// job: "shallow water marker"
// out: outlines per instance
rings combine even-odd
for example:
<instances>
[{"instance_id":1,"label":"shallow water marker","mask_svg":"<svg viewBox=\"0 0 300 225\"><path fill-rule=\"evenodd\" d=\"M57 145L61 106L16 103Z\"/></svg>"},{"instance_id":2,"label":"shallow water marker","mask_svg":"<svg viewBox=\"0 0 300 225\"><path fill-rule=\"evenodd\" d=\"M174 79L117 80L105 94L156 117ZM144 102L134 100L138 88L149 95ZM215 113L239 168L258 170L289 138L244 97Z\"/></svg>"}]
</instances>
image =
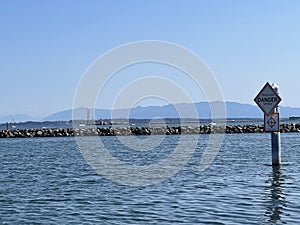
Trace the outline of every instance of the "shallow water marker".
<instances>
[{"instance_id":1,"label":"shallow water marker","mask_svg":"<svg viewBox=\"0 0 300 225\"><path fill-rule=\"evenodd\" d=\"M277 112L273 113L272 113L269 115L264 114L264 131L267 132L278 132L280 131L279 118L279 113Z\"/></svg>"},{"instance_id":2,"label":"shallow water marker","mask_svg":"<svg viewBox=\"0 0 300 225\"><path fill-rule=\"evenodd\" d=\"M278 93L279 86L276 84L272 84L272 86L267 82L255 98L254 100L264 113L264 131L267 132L271 132L272 159L272 165L280 165L281 163L281 154L280 133L279 113L278 106L279 102L280 104L281 99Z\"/></svg>"}]
</instances>

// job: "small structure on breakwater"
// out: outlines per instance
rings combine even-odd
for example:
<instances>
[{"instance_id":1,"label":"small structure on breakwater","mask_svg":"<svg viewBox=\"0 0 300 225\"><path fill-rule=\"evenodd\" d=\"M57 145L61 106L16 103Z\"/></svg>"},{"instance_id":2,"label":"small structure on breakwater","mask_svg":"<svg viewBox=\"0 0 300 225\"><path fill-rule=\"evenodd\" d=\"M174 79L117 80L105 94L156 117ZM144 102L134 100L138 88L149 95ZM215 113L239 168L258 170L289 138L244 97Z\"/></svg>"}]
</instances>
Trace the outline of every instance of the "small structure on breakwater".
<instances>
[{"instance_id":1,"label":"small structure on breakwater","mask_svg":"<svg viewBox=\"0 0 300 225\"><path fill-rule=\"evenodd\" d=\"M19 138L42 137L62 137L85 136L119 136L142 135L168 135L191 134L203 134L226 133L263 133L264 129L263 125L233 125L223 126L203 125L198 126L176 126L168 127L170 126L160 127L114 127L92 128L54 128L32 129L23 129L1 130L0 133L0 138ZM300 132L300 124L281 124L280 131L281 133L290 132Z\"/></svg>"}]
</instances>

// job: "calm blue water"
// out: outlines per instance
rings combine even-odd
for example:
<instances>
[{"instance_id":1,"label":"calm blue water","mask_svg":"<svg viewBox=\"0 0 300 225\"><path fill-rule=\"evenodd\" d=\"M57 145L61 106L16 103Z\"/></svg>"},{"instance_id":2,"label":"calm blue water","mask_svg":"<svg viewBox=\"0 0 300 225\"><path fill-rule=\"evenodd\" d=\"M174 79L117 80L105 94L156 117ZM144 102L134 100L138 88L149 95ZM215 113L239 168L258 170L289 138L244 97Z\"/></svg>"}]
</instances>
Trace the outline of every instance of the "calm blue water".
<instances>
[{"instance_id":1,"label":"calm blue water","mask_svg":"<svg viewBox=\"0 0 300 225\"><path fill-rule=\"evenodd\" d=\"M300 224L300 135L295 133L282 134L282 156L283 164L281 168L273 168L270 164L271 159L270 148L270 134L234 134L226 135L221 149L214 163L202 173L198 169L200 159L207 142L208 135L202 135L197 146L196 150L188 164L174 176L160 183L144 187L134 187L117 184L96 174L84 160L78 149L74 138L0 139L0 224ZM148 162L156 162L166 154L170 154L178 142L178 136L165 136L161 145L156 151L148 152L138 152L133 158L129 149L124 148L120 142L114 137L101 137L106 147L110 149L112 155L128 161L135 160L139 163ZM186 135L186 141L197 138L197 135Z\"/></svg>"}]
</instances>

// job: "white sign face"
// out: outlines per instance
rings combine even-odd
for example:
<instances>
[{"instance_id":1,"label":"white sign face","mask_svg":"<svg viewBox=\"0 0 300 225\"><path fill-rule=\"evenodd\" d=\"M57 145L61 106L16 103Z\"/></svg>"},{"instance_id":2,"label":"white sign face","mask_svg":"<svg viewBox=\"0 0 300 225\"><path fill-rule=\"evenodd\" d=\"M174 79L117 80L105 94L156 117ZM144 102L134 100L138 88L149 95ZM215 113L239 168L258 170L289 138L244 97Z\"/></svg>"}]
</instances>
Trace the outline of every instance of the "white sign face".
<instances>
[{"instance_id":1,"label":"white sign face","mask_svg":"<svg viewBox=\"0 0 300 225\"><path fill-rule=\"evenodd\" d=\"M265 113L264 120L264 131L267 132L279 132L280 130L279 117L279 113L273 113L269 115L266 115Z\"/></svg>"},{"instance_id":2,"label":"white sign face","mask_svg":"<svg viewBox=\"0 0 300 225\"><path fill-rule=\"evenodd\" d=\"M281 100L280 96L279 96L269 83L267 82L266 84L261 90L255 98L254 100L264 113L268 115L269 114L273 112L274 108L278 105Z\"/></svg>"}]
</instances>

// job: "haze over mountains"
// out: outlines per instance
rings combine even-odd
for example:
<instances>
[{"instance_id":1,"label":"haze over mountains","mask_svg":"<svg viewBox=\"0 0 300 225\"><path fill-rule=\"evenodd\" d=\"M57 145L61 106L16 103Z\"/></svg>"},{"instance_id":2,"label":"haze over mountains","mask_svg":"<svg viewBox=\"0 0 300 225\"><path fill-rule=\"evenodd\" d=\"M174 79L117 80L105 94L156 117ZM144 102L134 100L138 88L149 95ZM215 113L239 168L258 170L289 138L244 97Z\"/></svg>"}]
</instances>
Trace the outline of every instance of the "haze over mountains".
<instances>
[{"instance_id":1,"label":"haze over mountains","mask_svg":"<svg viewBox=\"0 0 300 225\"><path fill-rule=\"evenodd\" d=\"M126 109L117 109L113 111L113 118L127 118L129 113L130 118L140 119L163 118L180 118L178 111L184 112L184 118L194 118L195 116L193 113L188 111L191 105L187 103L180 103L172 105L171 104L160 106L149 106L143 107L139 106L134 108L130 110ZM227 117L244 118L256 118L261 117L260 110L256 107L249 104L242 104L231 102L226 102L227 113ZM206 119L210 118L210 105L206 102L199 102L194 104L197 113L197 117L202 119ZM50 115L42 120L48 121L47 120L53 121L62 119L65 120L72 118L72 110L68 110L60 112ZM103 109L96 109L94 116L90 111L89 119L95 118L96 119L104 119L111 118L111 110ZM87 119L88 115L87 116L88 110L85 108L78 108L76 112L80 117L82 119ZM211 104L219 104L217 101Z\"/></svg>"},{"instance_id":2,"label":"haze over mountains","mask_svg":"<svg viewBox=\"0 0 300 225\"><path fill-rule=\"evenodd\" d=\"M10 122L14 123L12 122L18 122L33 121L37 121L37 119L33 117L27 115L21 114L17 114L15 115L9 115L1 117L0 118L0 123Z\"/></svg>"},{"instance_id":3,"label":"haze over mountains","mask_svg":"<svg viewBox=\"0 0 300 225\"><path fill-rule=\"evenodd\" d=\"M126 118L129 111L129 117L137 119L165 118L176 118L180 117L176 109L176 108L183 111L189 107L188 103L174 104L176 105L151 106L143 107L139 106L134 108L130 110L126 109L122 109L114 110L114 118ZM247 104L243 104L235 102L226 102L227 118L263 118L263 114L259 107L255 105ZM96 109L94 115L91 109L88 115L88 110L85 108L80 108L76 110L82 119L87 119L87 116L90 119L107 119L111 118L111 110L105 109ZM72 109L52 114L42 119L41 121L67 121L72 120ZM2 117L0 119L0 123L9 122L39 121L39 120L32 117L25 115L20 114L12 116L13 115ZM194 104L195 107L200 119L206 119L210 118L210 105L206 102L199 102ZM280 106L280 118L287 118L291 116L300 116L300 108L286 107ZM193 118L194 116L187 111L185 113L185 118ZM218 102L215 102L211 104L218 104Z\"/></svg>"}]
</instances>

